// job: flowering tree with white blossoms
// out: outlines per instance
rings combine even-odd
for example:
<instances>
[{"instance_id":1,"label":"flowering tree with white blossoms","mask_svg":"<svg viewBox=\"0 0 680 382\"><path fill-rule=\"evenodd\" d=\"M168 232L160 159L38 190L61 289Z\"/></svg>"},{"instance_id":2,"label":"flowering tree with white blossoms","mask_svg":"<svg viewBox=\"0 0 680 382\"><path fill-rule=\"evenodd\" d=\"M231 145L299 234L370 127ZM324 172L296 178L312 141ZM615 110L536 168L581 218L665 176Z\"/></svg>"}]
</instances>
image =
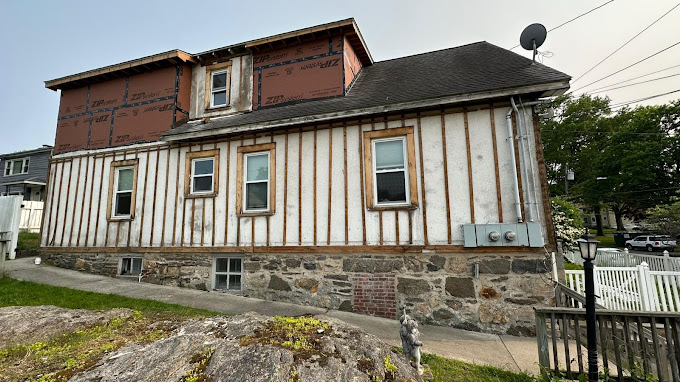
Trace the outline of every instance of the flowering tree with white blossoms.
<instances>
[{"instance_id":1,"label":"flowering tree with white blossoms","mask_svg":"<svg viewBox=\"0 0 680 382\"><path fill-rule=\"evenodd\" d=\"M576 241L584 232L584 228L582 214L577 205L560 197L553 197L551 201L553 222L555 230L556 236L563 241L563 251L570 251L576 248Z\"/></svg>"}]
</instances>

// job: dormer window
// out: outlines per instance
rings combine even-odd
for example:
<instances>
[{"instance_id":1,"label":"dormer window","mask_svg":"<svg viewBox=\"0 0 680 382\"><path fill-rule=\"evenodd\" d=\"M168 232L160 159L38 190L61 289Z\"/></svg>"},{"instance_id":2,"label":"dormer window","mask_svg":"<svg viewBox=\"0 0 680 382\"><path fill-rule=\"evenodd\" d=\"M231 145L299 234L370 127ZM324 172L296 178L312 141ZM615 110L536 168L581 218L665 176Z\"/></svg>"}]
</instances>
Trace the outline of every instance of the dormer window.
<instances>
[{"instance_id":1,"label":"dormer window","mask_svg":"<svg viewBox=\"0 0 680 382\"><path fill-rule=\"evenodd\" d=\"M230 103L230 85L231 61L227 62L221 63L206 67L206 96L205 109L214 109L228 107Z\"/></svg>"},{"instance_id":2,"label":"dormer window","mask_svg":"<svg viewBox=\"0 0 680 382\"><path fill-rule=\"evenodd\" d=\"M211 107L222 107L228 105L227 94L227 81L228 69L216 71L211 73L212 80L211 95Z\"/></svg>"}]
</instances>

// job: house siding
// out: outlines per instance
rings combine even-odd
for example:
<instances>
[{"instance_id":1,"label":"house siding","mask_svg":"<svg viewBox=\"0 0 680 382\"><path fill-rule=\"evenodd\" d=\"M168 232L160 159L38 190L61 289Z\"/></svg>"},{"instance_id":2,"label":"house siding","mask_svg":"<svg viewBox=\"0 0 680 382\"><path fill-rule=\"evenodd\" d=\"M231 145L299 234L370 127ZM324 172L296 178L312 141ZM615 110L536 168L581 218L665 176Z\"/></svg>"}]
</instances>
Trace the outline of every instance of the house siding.
<instances>
[{"instance_id":1,"label":"house siding","mask_svg":"<svg viewBox=\"0 0 680 382\"><path fill-rule=\"evenodd\" d=\"M302 134L296 129L270 134L232 138L228 141L211 141L183 146L162 144L131 147L126 149L80 156L55 158L52 184L60 185L46 207L52 232L43 231L43 246L61 246L77 238L71 227L64 232L62 220L85 219L80 246L97 247L153 247L183 246L197 247L409 245L463 245L462 225L469 223L499 223L501 211L505 222L516 222L512 181L507 170L511 164L505 136L505 107L422 117L332 127L322 126L305 129ZM361 196L364 184L360 132L413 125L415 133L415 159L419 207L411 210L385 211L367 210ZM270 142L276 143L276 212L270 216L242 217L236 215L237 147ZM106 221L106 204L111 160L139 159L135 218L131 221ZM184 198L184 166L186 152L219 149L219 183L215 198ZM496 187L491 118L491 112L495 117L496 148L500 185ZM541 203L537 203L538 220L542 223L545 242L549 242ZM82 204L92 199L91 190L96 193L93 200L100 200L99 207L88 205L89 214L81 212ZM528 149L535 150L533 132L529 130ZM524 200L528 200L529 182L523 179ZM446 167L444 163L443 138L446 138ZM536 186L541 184L538 174L534 171ZM422 146L423 168L419 167ZM468 121L468 133L466 138L465 117ZM424 182L426 205L422 200ZM98 218L99 224L89 224ZM541 196L539 187L534 194Z\"/></svg>"},{"instance_id":2,"label":"house siding","mask_svg":"<svg viewBox=\"0 0 680 382\"><path fill-rule=\"evenodd\" d=\"M120 256L133 254L144 258L148 282L212 290L212 258L219 254L232 254L244 259L243 295L353 311L393 318L400 307L407 307L420 321L489 332L531 335L534 327L532 305L550 303L551 287L540 273L547 273L543 248L505 247L464 249L462 224L475 223L516 222L505 116L509 108L481 105L476 108L446 110L441 113L393 119L376 118L358 123L310 126L279 131L185 144L156 143L77 155L62 155L54 158L50 192L41 239L46 260L60 266L115 276ZM377 211L366 209L362 132L403 127L414 127L417 207L409 210ZM275 213L268 216L237 216L237 147L272 142L276 145ZM129 221L108 221L106 216L111 161L138 159L135 217ZM213 198L184 198L185 158L188 152L219 149L218 192ZM537 203L544 240L550 242L542 203ZM536 151L533 129L528 129L527 150ZM529 173L541 184L536 161ZM524 200L528 200L529 182L522 178ZM478 266L480 277L473 277Z\"/></svg>"}]
</instances>

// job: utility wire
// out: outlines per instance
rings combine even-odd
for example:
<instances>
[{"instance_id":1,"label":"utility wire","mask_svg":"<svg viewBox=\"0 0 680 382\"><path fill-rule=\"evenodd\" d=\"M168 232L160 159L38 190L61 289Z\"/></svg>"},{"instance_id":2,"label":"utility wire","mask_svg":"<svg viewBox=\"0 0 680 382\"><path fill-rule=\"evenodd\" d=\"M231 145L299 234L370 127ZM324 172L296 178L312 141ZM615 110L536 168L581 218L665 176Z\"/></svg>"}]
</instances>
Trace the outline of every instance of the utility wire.
<instances>
[{"instance_id":1,"label":"utility wire","mask_svg":"<svg viewBox=\"0 0 680 382\"><path fill-rule=\"evenodd\" d=\"M561 27L574 21L579 18L588 14L614 1L615 0L610 0L605 3L584 13L577 16L547 31L549 32L553 31ZM520 44L519 44L509 49L512 50L520 46Z\"/></svg>"},{"instance_id":2,"label":"utility wire","mask_svg":"<svg viewBox=\"0 0 680 382\"><path fill-rule=\"evenodd\" d=\"M626 67L599 79L581 87L571 91L572 93L579 90L601 81L612 76L630 68L651 58L657 55L678 45L680 45L680 40L670 46L659 51L636 62Z\"/></svg>"},{"instance_id":3,"label":"utility wire","mask_svg":"<svg viewBox=\"0 0 680 382\"><path fill-rule=\"evenodd\" d=\"M622 45L599 62L589 69L579 77L571 82L573 84L582 78L593 70L616 53L655 24L679 6L680 6L680 2L672 8L657 19Z\"/></svg>"},{"instance_id":4,"label":"utility wire","mask_svg":"<svg viewBox=\"0 0 680 382\"><path fill-rule=\"evenodd\" d=\"M624 83L637 79L641 78L654 74L671 69L678 67L680 67L680 64L669 67L642 75L638 76L622 81L608 85L598 88L592 90L594 91L584 92L585 93L592 93L599 90L604 89Z\"/></svg>"},{"instance_id":5,"label":"utility wire","mask_svg":"<svg viewBox=\"0 0 680 382\"><path fill-rule=\"evenodd\" d=\"M676 73L678 74L674 74L662 77L647 80L629 84L617 87L602 90L586 92L588 94L593 94L605 92L619 89L651 82L660 80L673 77L680 75L680 73Z\"/></svg>"},{"instance_id":6,"label":"utility wire","mask_svg":"<svg viewBox=\"0 0 680 382\"><path fill-rule=\"evenodd\" d=\"M679 89L664 93L646 97L634 100L611 105L611 109L617 108L629 105L633 103L641 102L647 100L675 93L680 92L680 89Z\"/></svg>"}]
</instances>

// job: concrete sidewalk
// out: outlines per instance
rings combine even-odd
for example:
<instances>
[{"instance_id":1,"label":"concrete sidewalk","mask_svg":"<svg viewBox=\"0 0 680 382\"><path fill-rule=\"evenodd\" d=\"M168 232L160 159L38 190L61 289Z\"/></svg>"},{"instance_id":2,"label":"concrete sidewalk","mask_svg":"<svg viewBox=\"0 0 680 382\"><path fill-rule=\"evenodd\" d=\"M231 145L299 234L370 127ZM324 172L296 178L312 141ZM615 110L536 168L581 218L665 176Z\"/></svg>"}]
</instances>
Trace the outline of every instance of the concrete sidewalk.
<instances>
[{"instance_id":1,"label":"concrete sidewalk","mask_svg":"<svg viewBox=\"0 0 680 382\"><path fill-rule=\"evenodd\" d=\"M43 265L35 266L32 258L23 258L6 262L6 276L16 279L86 291L115 294L129 297L155 300L230 314L239 314L252 311L268 315L281 315L322 314L343 320L379 337L384 341L395 346L401 346L398 321L346 312L279 302L274 302L222 293L201 291L184 288L141 283ZM535 374L539 373L536 338L528 338L472 332L453 328L425 325L420 325L424 352L472 363L499 367L511 371L523 371Z\"/></svg>"}]
</instances>

